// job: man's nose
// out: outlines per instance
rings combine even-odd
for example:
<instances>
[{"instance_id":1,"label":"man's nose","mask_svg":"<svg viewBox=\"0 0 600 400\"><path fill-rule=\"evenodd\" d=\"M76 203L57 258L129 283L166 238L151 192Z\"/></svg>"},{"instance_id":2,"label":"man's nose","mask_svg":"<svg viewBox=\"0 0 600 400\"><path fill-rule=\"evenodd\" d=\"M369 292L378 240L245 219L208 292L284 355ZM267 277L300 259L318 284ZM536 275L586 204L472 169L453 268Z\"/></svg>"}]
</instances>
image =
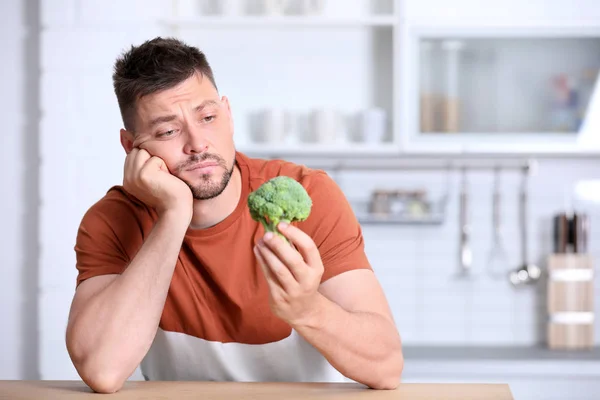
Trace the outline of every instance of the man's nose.
<instances>
[{"instance_id":1,"label":"man's nose","mask_svg":"<svg viewBox=\"0 0 600 400\"><path fill-rule=\"evenodd\" d=\"M202 134L200 133L198 129L190 128L192 129L188 129L186 136L186 142L184 146L184 152L187 154L197 154L205 152L208 150L208 145Z\"/></svg>"}]
</instances>

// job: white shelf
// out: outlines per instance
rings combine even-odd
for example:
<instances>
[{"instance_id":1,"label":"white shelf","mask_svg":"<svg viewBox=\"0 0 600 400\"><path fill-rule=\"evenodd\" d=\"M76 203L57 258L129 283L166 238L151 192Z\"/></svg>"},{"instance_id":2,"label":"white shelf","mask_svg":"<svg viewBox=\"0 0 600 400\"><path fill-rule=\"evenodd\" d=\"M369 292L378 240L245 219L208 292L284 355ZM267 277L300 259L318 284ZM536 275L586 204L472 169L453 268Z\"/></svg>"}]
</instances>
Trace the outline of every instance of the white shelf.
<instances>
[{"instance_id":1,"label":"white shelf","mask_svg":"<svg viewBox=\"0 0 600 400\"><path fill-rule=\"evenodd\" d=\"M250 144L238 145L237 149L242 152L249 155L272 156L276 157L316 155L320 156L331 155L349 155L364 156L393 155L401 153L399 147L393 143L372 144L358 143L334 144L302 143L296 144L284 144L280 145L262 144Z\"/></svg>"},{"instance_id":2,"label":"white shelf","mask_svg":"<svg viewBox=\"0 0 600 400\"><path fill-rule=\"evenodd\" d=\"M294 157L325 158L329 157L361 159L372 160L387 160L406 157L428 158L433 157L456 158L512 158L519 157L581 159L600 158L600 149L584 149L576 147L565 147L540 148L538 144L535 148L525 146L516 148L509 145L496 145L492 147L485 147L471 148L467 146L442 146L412 145L407 148L403 148L399 145L391 143L376 145L356 143L341 145L330 145L301 143L303 144L285 145L251 144L237 145L237 149L245 154L252 156L271 158L282 157Z\"/></svg>"},{"instance_id":3,"label":"white shelf","mask_svg":"<svg viewBox=\"0 0 600 400\"><path fill-rule=\"evenodd\" d=\"M490 134L458 134L448 133L432 134L428 133L413 137L410 142L405 144L404 149L407 153L438 153L485 154L489 155L496 154L511 154L515 156L532 155L563 156L575 156L580 155L584 157L600 155L600 147L580 143L575 135L549 132L537 134L525 134L503 133L494 135Z\"/></svg>"},{"instance_id":4,"label":"white shelf","mask_svg":"<svg viewBox=\"0 0 600 400\"><path fill-rule=\"evenodd\" d=\"M510 159L519 158L560 159L600 159L600 150L558 149L541 149L536 147L530 148L524 147L514 148L507 145L494 148L460 148L450 147L446 148L440 147L433 148L422 146L412 146L402 151L400 156L416 158L437 158L452 159L456 158L465 159Z\"/></svg>"},{"instance_id":5,"label":"white shelf","mask_svg":"<svg viewBox=\"0 0 600 400\"><path fill-rule=\"evenodd\" d=\"M439 213L427 215L420 217L400 216L388 215L390 216L364 213L357 213L356 216L359 222L366 225L440 225L444 223L444 215Z\"/></svg>"},{"instance_id":6,"label":"white shelf","mask_svg":"<svg viewBox=\"0 0 600 400\"><path fill-rule=\"evenodd\" d=\"M396 22L396 17L384 15L382 16L374 16L350 18L337 18L314 16L244 16L240 17L216 16L177 18L169 19L161 21L166 25L184 28L233 28L237 27L250 28L256 28L279 27L283 28L292 27L369 27L373 26L390 27L394 26Z\"/></svg>"}]
</instances>

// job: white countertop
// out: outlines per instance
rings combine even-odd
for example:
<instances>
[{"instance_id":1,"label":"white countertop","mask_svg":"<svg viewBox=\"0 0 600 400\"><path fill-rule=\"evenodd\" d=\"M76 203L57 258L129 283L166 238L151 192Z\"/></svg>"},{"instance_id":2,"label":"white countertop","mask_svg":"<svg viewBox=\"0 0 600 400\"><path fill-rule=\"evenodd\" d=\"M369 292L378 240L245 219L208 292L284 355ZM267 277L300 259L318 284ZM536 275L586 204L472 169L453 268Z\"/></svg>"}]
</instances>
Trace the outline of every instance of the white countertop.
<instances>
[{"instance_id":1,"label":"white countertop","mask_svg":"<svg viewBox=\"0 0 600 400\"><path fill-rule=\"evenodd\" d=\"M442 376L459 376L465 374L471 376L521 376L550 378L554 376L561 378L569 377L578 378L600 378L600 348L584 351L564 351L552 350L542 347L443 347L429 346L425 347L404 346L405 368L404 376L408 378L425 376L429 377Z\"/></svg>"},{"instance_id":2,"label":"white countertop","mask_svg":"<svg viewBox=\"0 0 600 400\"><path fill-rule=\"evenodd\" d=\"M539 346L507 347L483 347L435 346L404 346L403 351L406 359L415 360L473 361L480 360L515 361L589 361L600 362L600 347L596 347L590 350L583 350L579 351L571 350L551 350L545 347Z\"/></svg>"}]
</instances>

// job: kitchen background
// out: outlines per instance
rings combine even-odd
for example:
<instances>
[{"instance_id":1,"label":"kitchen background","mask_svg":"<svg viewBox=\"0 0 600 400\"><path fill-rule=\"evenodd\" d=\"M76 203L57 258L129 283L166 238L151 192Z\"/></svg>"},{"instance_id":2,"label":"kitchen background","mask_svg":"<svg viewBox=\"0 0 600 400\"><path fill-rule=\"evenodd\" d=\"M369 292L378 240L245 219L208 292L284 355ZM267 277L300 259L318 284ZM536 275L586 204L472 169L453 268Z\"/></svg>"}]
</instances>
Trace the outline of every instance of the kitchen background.
<instances>
[{"instance_id":1,"label":"kitchen background","mask_svg":"<svg viewBox=\"0 0 600 400\"><path fill-rule=\"evenodd\" d=\"M232 101L238 149L258 157L282 157L329 171L346 193L362 223L368 255L385 290L405 345L405 381L450 381L509 382L516 398L593 398L600 389L600 330L593 311L600 303L595 267L600 264L600 92L596 78L600 65L600 4L596 0L554 1L396 0L254 1L154 0L150 1L14 0L2 2L4 62L2 112L6 124L2 142L2 233L0 379L78 379L64 347L64 330L75 281L73 240L82 215L111 185L120 183L124 156L118 137L121 122L111 83L112 64L122 50L158 35L174 35L202 48L213 66L219 90ZM590 293L574 310L568 303L579 296L567 288L551 298L572 312L553 317L573 330L579 350L552 350L548 340L549 258L561 247L572 253L568 235L555 235L555 215L574 212L589 219L577 225L577 260L591 260L592 274L581 269L569 276ZM521 269L526 261L540 268Z\"/></svg>"}]
</instances>

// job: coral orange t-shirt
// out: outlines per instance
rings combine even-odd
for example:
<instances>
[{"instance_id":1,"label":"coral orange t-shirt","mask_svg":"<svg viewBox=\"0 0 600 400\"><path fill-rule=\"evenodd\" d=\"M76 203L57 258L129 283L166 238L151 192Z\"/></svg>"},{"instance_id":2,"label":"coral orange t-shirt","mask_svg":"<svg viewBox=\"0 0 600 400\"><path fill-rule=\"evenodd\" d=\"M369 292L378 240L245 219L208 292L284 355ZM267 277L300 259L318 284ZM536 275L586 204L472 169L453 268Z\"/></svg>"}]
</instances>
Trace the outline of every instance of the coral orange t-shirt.
<instances>
[{"instance_id":1,"label":"coral orange t-shirt","mask_svg":"<svg viewBox=\"0 0 600 400\"><path fill-rule=\"evenodd\" d=\"M324 172L286 161L254 159L237 151L236 162L241 172L242 190L239 202L233 213L215 226L198 230L188 229L182 244L155 339L141 366L145 379L158 380L269 381L344 381L344 377L328 363L326 359L287 324L272 313L269 306L267 282L253 252L254 244L265 234L262 225L251 218L246 201L248 195L266 181L276 176L285 175L294 178L304 186L313 201L311 212L307 220L295 224L312 238L319 250L324 266L322 282L346 271L371 268L365 253L361 228L340 187ZM91 207L82 219L75 246L78 273L77 284L94 276L123 273L156 223L156 213L118 186L113 186L106 195Z\"/></svg>"}]
</instances>

